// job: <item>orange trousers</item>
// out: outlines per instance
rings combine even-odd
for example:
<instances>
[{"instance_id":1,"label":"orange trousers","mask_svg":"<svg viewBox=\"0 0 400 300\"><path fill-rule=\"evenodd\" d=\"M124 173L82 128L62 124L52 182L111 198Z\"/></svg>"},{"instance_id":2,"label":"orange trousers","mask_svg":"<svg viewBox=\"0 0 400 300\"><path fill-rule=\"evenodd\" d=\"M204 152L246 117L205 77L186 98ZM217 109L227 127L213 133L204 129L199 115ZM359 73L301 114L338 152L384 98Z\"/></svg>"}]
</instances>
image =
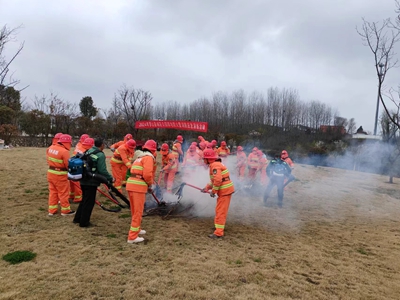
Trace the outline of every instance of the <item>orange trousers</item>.
<instances>
[{"instance_id":1,"label":"orange trousers","mask_svg":"<svg viewBox=\"0 0 400 300\"><path fill-rule=\"evenodd\" d=\"M69 181L67 175L58 175L48 173L47 178L49 186L49 193L48 206L49 204L48 212L53 214L57 213L58 209L58 202L60 202L61 208L61 213L69 213L71 210L68 198L69 198L69 187L70 189Z\"/></svg>"},{"instance_id":2,"label":"orange trousers","mask_svg":"<svg viewBox=\"0 0 400 300\"><path fill-rule=\"evenodd\" d=\"M256 176L257 170L256 168L249 168L248 176L249 180L255 180Z\"/></svg>"},{"instance_id":3,"label":"orange trousers","mask_svg":"<svg viewBox=\"0 0 400 300\"><path fill-rule=\"evenodd\" d=\"M122 185L126 180L126 174L128 170L128 169L122 162L121 164L111 161L112 172L112 176L115 178L114 187L120 191L122 190Z\"/></svg>"},{"instance_id":4,"label":"orange trousers","mask_svg":"<svg viewBox=\"0 0 400 300\"><path fill-rule=\"evenodd\" d=\"M164 179L164 185L166 186L167 190L167 192L172 192L172 188L174 183L174 180L176 173L175 169L174 171L171 171L165 172Z\"/></svg>"},{"instance_id":5,"label":"orange trousers","mask_svg":"<svg viewBox=\"0 0 400 300\"><path fill-rule=\"evenodd\" d=\"M139 234L141 226L142 217L144 208L145 198L146 194L145 193L141 193L130 191L128 191L130 203L131 215L132 217L131 222L131 226L128 235L128 240L133 240L137 238Z\"/></svg>"},{"instance_id":6,"label":"orange trousers","mask_svg":"<svg viewBox=\"0 0 400 300\"><path fill-rule=\"evenodd\" d=\"M238 171L238 176L240 181L243 181L245 176L245 166L240 166L242 167L237 167Z\"/></svg>"},{"instance_id":7,"label":"orange trousers","mask_svg":"<svg viewBox=\"0 0 400 300\"><path fill-rule=\"evenodd\" d=\"M70 186L69 199L73 199L71 200L75 203L78 203L82 201L82 191L80 185L80 183L76 181L70 181Z\"/></svg>"},{"instance_id":8,"label":"orange trousers","mask_svg":"<svg viewBox=\"0 0 400 300\"><path fill-rule=\"evenodd\" d=\"M217 203L216 207L215 212L216 213L214 222L215 226L215 229L214 234L218 236L223 236L224 234L224 230L228 211L232 195L232 194L228 195L220 196L217 199Z\"/></svg>"}]
</instances>

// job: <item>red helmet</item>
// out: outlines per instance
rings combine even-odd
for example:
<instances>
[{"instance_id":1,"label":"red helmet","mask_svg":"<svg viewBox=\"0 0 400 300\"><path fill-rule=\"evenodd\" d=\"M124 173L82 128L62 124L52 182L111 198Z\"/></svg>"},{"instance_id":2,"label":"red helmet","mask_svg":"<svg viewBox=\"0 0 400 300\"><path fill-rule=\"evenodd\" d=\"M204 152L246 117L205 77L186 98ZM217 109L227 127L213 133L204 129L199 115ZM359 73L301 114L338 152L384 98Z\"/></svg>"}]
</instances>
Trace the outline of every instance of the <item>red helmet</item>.
<instances>
[{"instance_id":1,"label":"red helmet","mask_svg":"<svg viewBox=\"0 0 400 300\"><path fill-rule=\"evenodd\" d=\"M60 135L63 135L63 133L56 133L53 138L54 139L58 139L62 136Z\"/></svg>"},{"instance_id":2,"label":"red helmet","mask_svg":"<svg viewBox=\"0 0 400 300\"><path fill-rule=\"evenodd\" d=\"M285 159L285 158L289 157L288 152L285 150L284 149L281 153L281 157Z\"/></svg>"},{"instance_id":3,"label":"red helmet","mask_svg":"<svg viewBox=\"0 0 400 300\"><path fill-rule=\"evenodd\" d=\"M257 150L257 154L258 156L262 156L263 154L261 150Z\"/></svg>"},{"instance_id":4,"label":"red helmet","mask_svg":"<svg viewBox=\"0 0 400 300\"><path fill-rule=\"evenodd\" d=\"M136 143L135 140L131 139L130 139L124 144L126 144L128 148L133 149L136 147Z\"/></svg>"},{"instance_id":5,"label":"red helmet","mask_svg":"<svg viewBox=\"0 0 400 300\"><path fill-rule=\"evenodd\" d=\"M180 135L178 135L176 139L177 141L182 142L183 142L183 137Z\"/></svg>"},{"instance_id":6,"label":"red helmet","mask_svg":"<svg viewBox=\"0 0 400 300\"><path fill-rule=\"evenodd\" d=\"M238 146L237 149L237 151L243 151L243 147L242 146Z\"/></svg>"},{"instance_id":7,"label":"red helmet","mask_svg":"<svg viewBox=\"0 0 400 300\"><path fill-rule=\"evenodd\" d=\"M203 153L204 160L205 159L217 159L218 157L218 156L215 152L214 150L210 149L205 149Z\"/></svg>"},{"instance_id":8,"label":"red helmet","mask_svg":"<svg viewBox=\"0 0 400 300\"><path fill-rule=\"evenodd\" d=\"M147 140L143 146L143 149L146 149L150 151L156 151L157 149L157 143L153 140L148 140L148 142Z\"/></svg>"},{"instance_id":9,"label":"red helmet","mask_svg":"<svg viewBox=\"0 0 400 300\"><path fill-rule=\"evenodd\" d=\"M199 145L202 150L206 147L206 143L204 142L200 142Z\"/></svg>"},{"instance_id":10,"label":"red helmet","mask_svg":"<svg viewBox=\"0 0 400 300\"><path fill-rule=\"evenodd\" d=\"M59 139L58 142L61 143L72 143L72 137L70 135L66 134L62 134Z\"/></svg>"},{"instance_id":11,"label":"red helmet","mask_svg":"<svg viewBox=\"0 0 400 300\"><path fill-rule=\"evenodd\" d=\"M201 136L198 136L198 140L201 141L205 139Z\"/></svg>"},{"instance_id":12,"label":"red helmet","mask_svg":"<svg viewBox=\"0 0 400 300\"><path fill-rule=\"evenodd\" d=\"M255 147L251 150L254 151L258 151L258 149L259 148Z\"/></svg>"},{"instance_id":13,"label":"red helmet","mask_svg":"<svg viewBox=\"0 0 400 300\"><path fill-rule=\"evenodd\" d=\"M213 144L209 142L207 143L206 144L206 149L212 149L213 145Z\"/></svg>"},{"instance_id":14,"label":"red helmet","mask_svg":"<svg viewBox=\"0 0 400 300\"><path fill-rule=\"evenodd\" d=\"M196 142L192 142L191 145L193 145L197 146L197 143Z\"/></svg>"},{"instance_id":15,"label":"red helmet","mask_svg":"<svg viewBox=\"0 0 400 300\"><path fill-rule=\"evenodd\" d=\"M225 141L222 141L221 144L221 146L226 146L227 145Z\"/></svg>"},{"instance_id":16,"label":"red helmet","mask_svg":"<svg viewBox=\"0 0 400 300\"><path fill-rule=\"evenodd\" d=\"M189 150L192 152L196 150L196 145L192 145L194 144L190 145Z\"/></svg>"},{"instance_id":17,"label":"red helmet","mask_svg":"<svg viewBox=\"0 0 400 300\"><path fill-rule=\"evenodd\" d=\"M86 140L84 139L91 137L87 134L82 134L79 141L82 143Z\"/></svg>"},{"instance_id":18,"label":"red helmet","mask_svg":"<svg viewBox=\"0 0 400 300\"><path fill-rule=\"evenodd\" d=\"M165 151L169 150L169 145L166 143L164 143L163 145L162 143L161 150Z\"/></svg>"},{"instance_id":19,"label":"red helmet","mask_svg":"<svg viewBox=\"0 0 400 300\"><path fill-rule=\"evenodd\" d=\"M93 147L94 145L94 139L92 138L86 138L82 144L84 146L88 146Z\"/></svg>"},{"instance_id":20,"label":"red helmet","mask_svg":"<svg viewBox=\"0 0 400 300\"><path fill-rule=\"evenodd\" d=\"M124 138L126 140L134 139L133 138L131 134L130 134L126 134Z\"/></svg>"},{"instance_id":21,"label":"red helmet","mask_svg":"<svg viewBox=\"0 0 400 300\"><path fill-rule=\"evenodd\" d=\"M214 146L217 145L217 141L216 140L212 140L211 142Z\"/></svg>"}]
</instances>

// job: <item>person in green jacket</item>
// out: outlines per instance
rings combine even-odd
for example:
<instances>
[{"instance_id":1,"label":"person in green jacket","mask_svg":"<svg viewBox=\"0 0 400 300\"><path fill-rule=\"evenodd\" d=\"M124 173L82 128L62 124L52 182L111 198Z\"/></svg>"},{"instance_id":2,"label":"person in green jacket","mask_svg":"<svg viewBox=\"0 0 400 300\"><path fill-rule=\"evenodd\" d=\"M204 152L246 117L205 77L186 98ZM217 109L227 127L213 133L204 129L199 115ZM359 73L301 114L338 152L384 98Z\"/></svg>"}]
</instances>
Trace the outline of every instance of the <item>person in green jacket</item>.
<instances>
[{"instance_id":1,"label":"person in green jacket","mask_svg":"<svg viewBox=\"0 0 400 300\"><path fill-rule=\"evenodd\" d=\"M97 188L100 184L100 182L93 178L85 179L80 181L82 192L82 200L80 203L74 218L73 223L79 223L79 227L88 227L91 225L90 220L91 215L95 202ZM103 152L104 146L104 141L100 138L96 138L94 142L94 146L87 151L91 158L92 163L91 168L92 173L103 175L111 184L114 180L111 174L107 171L105 154Z\"/></svg>"}]
</instances>

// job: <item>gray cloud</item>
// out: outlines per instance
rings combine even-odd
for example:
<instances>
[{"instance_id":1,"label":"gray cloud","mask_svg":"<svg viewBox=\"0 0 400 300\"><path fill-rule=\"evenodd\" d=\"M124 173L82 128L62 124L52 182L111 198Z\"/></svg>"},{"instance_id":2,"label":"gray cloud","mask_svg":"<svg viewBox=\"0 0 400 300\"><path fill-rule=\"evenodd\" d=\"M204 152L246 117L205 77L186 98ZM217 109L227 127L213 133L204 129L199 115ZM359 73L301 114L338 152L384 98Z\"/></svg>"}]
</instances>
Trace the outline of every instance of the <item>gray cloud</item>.
<instances>
[{"instance_id":1,"label":"gray cloud","mask_svg":"<svg viewBox=\"0 0 400 300\"><path fill-rule=\"evenodd\" d=\"M22 83L31 85L24 93L27 98L55 91L64 99L78 102L83 96L91 95L99 107L108 107L114 94L120 85L124 83L152 91L155 101L176 100L182 102L190 101L218 90L230 92L241 87L249 92L256 90L264 92L271 86L297 88L303 100L317 99L339 109L343 117L355 117L357 124L372 131L376 100L376 80L373 67L373 59L368 49L363 46L354 27L361 24L361 17L377 20L393 15L394 1L368 3L360 0L342 1L293 0L282 3L275 1L211 1L161 1L104 1L25 1L18 0L7 3L7 9L0 11L0 18L11 26L25 24L17 39L25 41L25 49L13 66ZM387 80L387 86L397 86L398 69L393 69ZM9 53L15 49L16 44L10 44Z\"/></svg>"}]
</instances>

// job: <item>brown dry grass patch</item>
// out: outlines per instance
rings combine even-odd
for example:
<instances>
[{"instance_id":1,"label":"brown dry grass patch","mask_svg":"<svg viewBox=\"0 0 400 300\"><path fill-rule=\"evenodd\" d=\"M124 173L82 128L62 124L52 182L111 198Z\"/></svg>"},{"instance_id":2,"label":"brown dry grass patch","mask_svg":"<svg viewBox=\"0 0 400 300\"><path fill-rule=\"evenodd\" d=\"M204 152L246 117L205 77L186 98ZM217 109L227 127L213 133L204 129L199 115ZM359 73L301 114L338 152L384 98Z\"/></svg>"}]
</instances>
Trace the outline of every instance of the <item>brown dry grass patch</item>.
<instances>
[{"instance_id":1,"label":"brown dry grass patch","mask_svg":"<svg viewBox=\"0 0 400 300\"><path fill-rule=\"evenodd\" d=\"M399 299L400 287L400 243L399 214L400 184L388 185L386 177L334 169L298 165L295 174L300 180L291 184L285 192L285 205L283 209L260 207L260 198L237 194L233 199L228 221L225 239L216 241L207 238L212 226L213 199L204 199L205 208L199 211L209 217L161 219L157 216L144 218L143 227L148 231L146 244L128 245L126 240L131 218L119 218L127 209L118 214L106 212L95 206L92 218L95 227L84 229L72 224L72 217L48 217L45 150L36 148L19 148L0 151L1 229L0 255L19 250L26 250L38 253L34 261L11 265L4 261L0 261L0 299Z\"/></svg>"}]
</instances>

